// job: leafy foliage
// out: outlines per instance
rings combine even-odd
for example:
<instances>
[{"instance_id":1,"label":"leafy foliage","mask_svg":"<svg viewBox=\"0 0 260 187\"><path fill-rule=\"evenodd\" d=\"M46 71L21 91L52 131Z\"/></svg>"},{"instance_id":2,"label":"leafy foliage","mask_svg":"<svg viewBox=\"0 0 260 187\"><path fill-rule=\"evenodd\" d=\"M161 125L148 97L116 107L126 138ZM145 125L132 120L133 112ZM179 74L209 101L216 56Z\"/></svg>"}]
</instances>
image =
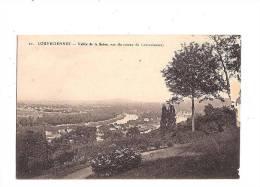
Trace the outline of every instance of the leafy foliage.
<instances>
[{"instance_id":1,"label":"leafy foliage","mask_svg":"<svg viewBox=\"0 0 260 187\"><path fill-rule=\"evenodd\" d=\"M200 45L196 43L191 43L188 45L183 45L182 49L176 52L172 60L162 72L165 79L166 85L169 89L169 91L181 97L192 97L204 99L216 98L223 98L218 94L223 88L224 84L224 80L219 72L220 69L217 62L217 58L214 56L212 54L213 47L207 43Z\"/></svg>"},{"instance_id":2,"label":"leafy foliage","mask_svg":"<svg viewBox=\"0 0 260 187\"><path fill-rule=\"evenodd\" d=\"M204 113L206 114L202 115L196 116L195 121L197 125L197 129L206 133L207 134L222 132L224 129L224 127L236 127L236 112L234 108L225 106L223 107L214 108L211 104L207 104L209 105L205 106ZM186 123L191 124L191 119L188 119Z\"/></svg>"},{"instance_id":3,"label":"leafy foliage","mask_svg":"<svg viewBox=\"0 0 260 187\"><path fill-rule=\"evenodd\" d=\"M220 68L218 62L218 58L212 54L213 50L213 46L208 43L205 43L201 45L193 42L188 45L183 44L181 49L175 52L175 54L171 62L164 68L162 72L165 79L166 86L168 87L169 91L173 93L174 97L175 98L188 97L192 98L192 131L195 131L194 114L195 109L194 104L194 98L198 98L201 101L216 98L224 101L220 94L221 91L225 89L226 85L220 72Z\"/></svg>"},{"instance_id":4,"label":"leafy foliage","mask_svg":"<svg viewBox=\"0 0 260 187\"><path fill-rule=\"evenodd\" d=\"M236 77L239 81L240 80L241 60L241 52L240 35L213 35L215 36L210 36L214 41L215 42L214 47L215 53L217 54L219 61L223 61L225 65L228 72L229 72L230 76Z\"/></svg>"},{"instance_id":5,"label":"leafy foliage","mask_svg":"<svg viewBox=\"0 0 260 187\"><path fill-rule=\"evenodd\" d=\"M237 80L241 81L241 52L240 35L213 35L209 37L214 41L213 48L213 54L217 57L219 66L222 68L223 72L223 77L225 77L225 89L230 99L231 98L230 83L229 77L233 77L237 78Z\"/></svg>"},{"instance_id":6,"label":"leafy foliage","mask_svg":"<svg viewBox=\"0 0 260 187\"><path fill-rule=\"evenodd\" d=\"M132 137L136 136L140 134L140 132L138 128L139 127L132 127L130 128L129 128L126 134L126 136L131 137Z\"/></svg>"},{"instance_id":7,"label":"leafy foliage","mask_svg":"<svg viewBox=\"0 0 260 187\"><path fill-rule=\"evenodd\" d=\"M165 130L170 128L171 127L175 127L176 123L176 116L175 109L173 103L168 102L168 107L166 107L163 103L162 109L160 125L161 130Z\"/></svg>"},{"instance_id":8,"label":"leafy foliage","mask_svg":"<svg viewBox=\"0 0 260 187\"><path fill-rule=\"evenodd\" d=\"M51 164L48 158L48 153L47 142L44 133L39 131L38 133L37 131L25 130L27 131L17 132L16 143L16 171L17 177L26 177L35 175L41 172L41 170L49 168Z\"/></svg>"},{"instance_id":9,"label":"leafy foliage","mask_svg":"<svg viewBox=\"0 0 260 187\"><path fill-rule=\"evenodd\" d=\"M141 163L141 155L138 153L128 148L123 148L121 149L117 149L110 153L106 154L99 154L96 158L92 159L91 164L93 170L97 175L102 176L108 176L136 167Z\"/></svg>"}]
</instances>

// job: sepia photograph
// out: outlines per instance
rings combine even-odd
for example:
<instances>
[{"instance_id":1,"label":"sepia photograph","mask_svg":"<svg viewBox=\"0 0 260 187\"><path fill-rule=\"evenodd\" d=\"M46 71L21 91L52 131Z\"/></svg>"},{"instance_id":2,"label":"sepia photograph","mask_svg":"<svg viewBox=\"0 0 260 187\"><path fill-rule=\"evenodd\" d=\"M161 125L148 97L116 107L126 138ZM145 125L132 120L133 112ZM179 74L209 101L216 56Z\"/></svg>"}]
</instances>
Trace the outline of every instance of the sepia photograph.
<instances>
[{"instance_id":1,"label":"sepia photograph","mask_svg":"<svg viewBox=\"0 0 260 187\"><path fill-rule=\"evenodd\" d=\"M239 34L214 35L17 35L16 101L16 179L178 179L239 179L240 157L241 53L241 43L243 39Z\"/></svg>"}]
</instances>

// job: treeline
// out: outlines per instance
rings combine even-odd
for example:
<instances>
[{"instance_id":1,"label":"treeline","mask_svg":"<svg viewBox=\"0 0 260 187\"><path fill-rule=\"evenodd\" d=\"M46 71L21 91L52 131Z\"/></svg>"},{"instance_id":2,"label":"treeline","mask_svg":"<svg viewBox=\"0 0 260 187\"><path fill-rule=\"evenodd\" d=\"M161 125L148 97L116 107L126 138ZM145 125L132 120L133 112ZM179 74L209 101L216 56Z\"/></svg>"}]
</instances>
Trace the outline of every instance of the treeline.
<instances>
[{"instance_id":1,"label":"treeline","mask_svg":"<svg viewBox=\"0 0 260 187\"><path fill-rule=\"evenodd\" d=\"M101 110L97 110L84 113L43 113L42 116L38 116L34 117L33 116L23 117L17 117L17 126L33 126L50 124L53 125L68 124L83 123L101 121L116 117L119 113L112 111L108 109L99 109Z\"/></svg>"}]
</instances>

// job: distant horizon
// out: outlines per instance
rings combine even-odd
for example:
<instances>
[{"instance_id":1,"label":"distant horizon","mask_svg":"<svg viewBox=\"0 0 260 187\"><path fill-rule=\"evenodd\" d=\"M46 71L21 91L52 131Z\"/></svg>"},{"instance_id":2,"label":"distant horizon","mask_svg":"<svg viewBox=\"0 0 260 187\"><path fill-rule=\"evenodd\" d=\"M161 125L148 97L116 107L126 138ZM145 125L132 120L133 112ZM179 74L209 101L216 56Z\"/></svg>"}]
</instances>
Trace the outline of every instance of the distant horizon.
<instances>
[{"instance_id":1,"label":"distant horizon","mask_svg":"<svg viewBox=\"0 0 260 187\"><path fill-rule=\"evenodd\" d=\"M93 100L20 100L16 99L17 103L23 103L21 102L30 103L61 103L65 104L72 103L103 103L124 103L155 103L162 104L167 102L154 101L142 101L126 99L117 99ZM213 99L215 100L206 100L202 102L211 102L218 101L222 102L218 99ZM191 102L191 99L187 97L185 97L183 102ZM232 101L227 97L226 96L224 103L228 101ZM200 99L195 99L195 101L198 101Z\"/></svg>"},{"instance_id":2,"label":"distant horizon","mask_svg":"<svg viewBox=\"0 0 260 187\"><path fill-rule=\"evenodd\" d=\"M86 100L88 99L83 100L79 99L75 100L77 99L72 100L74 99L55 100L47 99L36 100L24 99L17 99L17 102L28 102L26 101L31 102L105 102L109 101L122 102L137 102L154 103L160 103L160 101L143 101L128 99L114 98L116 99L92 99Z\"/></svg>"}]
</instances>

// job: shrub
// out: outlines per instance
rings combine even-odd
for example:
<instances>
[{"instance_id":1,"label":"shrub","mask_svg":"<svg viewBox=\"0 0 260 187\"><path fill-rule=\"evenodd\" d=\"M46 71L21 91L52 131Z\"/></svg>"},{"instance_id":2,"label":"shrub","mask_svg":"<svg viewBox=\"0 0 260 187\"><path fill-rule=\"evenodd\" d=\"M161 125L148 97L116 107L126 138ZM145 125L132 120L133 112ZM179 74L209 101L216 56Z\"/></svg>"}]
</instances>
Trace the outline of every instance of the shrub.
<instances>
[{"instance_id":1,"label":"shrub","mask_svg":"<svg viewBox=\"0 0 260 187\"><path fill-rule=\"evenodd\" d=\"M227 127L236 126L236 112L234 108L225 106L224 107L214 108L211 104L207 104L209 105L205 106L204 113L206 114L202 115L197 115L195 118L196 130L199 130L204 132L207 134L222 132L224 126ZM190 127L191 125L191 118L188 118L187 121L187 126Z\"/></svg>"},{"instance_id":2,"label":"shrub","mask_svg":"<svg viewBox=\"0 0 260 187\"><path fill-rule=\"evenodd\" d=\"M45 137L44 131L23 130L19 130L18 132L17 130L16 143L16 170L17 178L21 178L30 176L35 175L39 173L43 170L48 168L51 167L48 156L48 152L47 141Z\"/></svg>"},{"instance_id":3,"label":"shrub","mask_svg":"<svg viewBox=\"0 0 260 187\"><path fill-rule=\"evenodd\" d=\"M129 128L126 134L126 136L130 137L134 137L135 136L140 135L140 131L139 131L138 127L132 127L130 128Z\"/></svg>"},{"instance_id":4,"label":"shrub","mask_svg":"<svg viewBox=\"0 0 260 187\"><path fill-rule=\"evenodd\" d=\"M160 148L161 144L162 145L160 141L156 141L155 143L154 141L154 145L153 143L154 147L156 147L157 149Z\"/></svg>"},{"instance_id":5,"label":"shrub","mask_svg":"<svg viewBox=\"0 0 260 187\"><path fill-rule=\"evenodd\" d=\"M173 145L173 143L172 142L168 142L167 145L168 147L172 147Z\"/></svg>"},{"instance_id":6,"label":"shrub","mask_svg":"<svg viewBox=\"0 0 260 187\"><path fill-rule=\"evenodd\" d=\"M141 155L138 153L132 150L127 148L122 148L124 149L117 149L114 151L107 154L100 154L95 158L91 160L91 165L93 170L97 175L102 176L110 176L117 173L136 167L141 163Z\"/></svg>"}]
</instances>

